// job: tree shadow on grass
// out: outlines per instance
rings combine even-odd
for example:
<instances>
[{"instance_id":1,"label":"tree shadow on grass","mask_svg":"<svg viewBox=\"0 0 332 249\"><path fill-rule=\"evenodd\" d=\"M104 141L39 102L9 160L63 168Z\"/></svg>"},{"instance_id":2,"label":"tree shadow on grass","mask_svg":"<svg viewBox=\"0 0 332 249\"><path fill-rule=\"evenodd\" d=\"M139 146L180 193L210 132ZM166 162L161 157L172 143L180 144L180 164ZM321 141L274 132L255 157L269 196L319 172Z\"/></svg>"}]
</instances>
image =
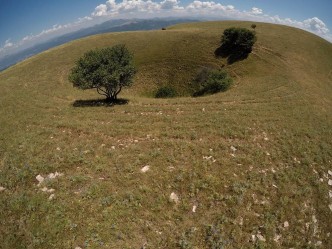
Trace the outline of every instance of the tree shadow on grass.
<instances>
[{"instance_id":1,"label":"tree shadow on grass","mask_svg":"<svg viewBox=\"0 0 332 249\"><path fill-rule=\"evenodd\" d=\"M216 57L227 58L227 62L228 64L232 64L238 61L244 60L244 59L248 58L248 57L251 52L252 51L244 51L237 47L222 45L216 49L214 53Z\"/></svg>"},{"instance_id":2,"label":"tree shadow on grass","mask_svg":"<svg viewBox=\"0 0 332 249\"><path fill-rule=\"evenodd\" d=\"M106 100L107 99L94 99L82 100L78 100L74 101L72 105L75 107L111 107L117 105L123 105L128 104L129 100L120 98L111 102Z\"/></svg>"}]
</instances>

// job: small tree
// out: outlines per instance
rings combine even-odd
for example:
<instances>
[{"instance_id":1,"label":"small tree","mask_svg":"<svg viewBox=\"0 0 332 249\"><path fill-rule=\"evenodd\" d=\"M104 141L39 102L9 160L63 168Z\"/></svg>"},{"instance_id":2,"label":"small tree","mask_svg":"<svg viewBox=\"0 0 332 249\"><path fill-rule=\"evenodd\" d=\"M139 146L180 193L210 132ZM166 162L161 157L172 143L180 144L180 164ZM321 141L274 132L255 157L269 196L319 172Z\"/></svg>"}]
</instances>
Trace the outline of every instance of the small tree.
<instances>
[{"instance_id":1,"label":"small tree","mask_svg":"<svg viewBox=\"0 0 332 249\"><path fill-rule=\"evenodd\" d=\"M215 54L218 58L219 56L224 58L228 57L227 61L230 64L240 60L246 59L251 52L253 46L257 39L255 31L244 28L233 28L235 27L224 30L223 34L221 38L221 46L215 50Z\"/></svg>"},{"instance_id":2,"label":"small tree","mask_svg":"<svg viewBox=\"0 0 332 249\"><path fill-rule=\"evenodd\" d=\"M236 28L232 27L234 28L229 28L225 30L224 31L221 40L221 45L229 49L234 50L245 53L250 53L252 50L252 48L257 39L256 37L256 33L255 32L245 28Z\"/></svg>"},{"instance_id":3,"label":"small tree","mask_svg":"<svg viewBox=\"0 0 332 249\"><path fill-rule=\"evenodd\" d=\"M125 45L122 44L111 47L93 50L87 52L76 62L76 66L72 69L68 79L73 83L73 86L83 90L88 89L96 89L98 93L105 96L107 101L112 102L117 101L117 95L119 94L123 87L131 86L133 77L136 72L135 68L133 65L133 57Z\"/></svg>"},{"instance_id":4,"label":"small tree","mask_svg":"<svg viewBox=\"0 0 332 249\"><path fill-rule=\"evenodd\" d=\"M255 29L257 25L256 24L252 24L251 27L253 29Z\"/></svg>"}]
</instances>

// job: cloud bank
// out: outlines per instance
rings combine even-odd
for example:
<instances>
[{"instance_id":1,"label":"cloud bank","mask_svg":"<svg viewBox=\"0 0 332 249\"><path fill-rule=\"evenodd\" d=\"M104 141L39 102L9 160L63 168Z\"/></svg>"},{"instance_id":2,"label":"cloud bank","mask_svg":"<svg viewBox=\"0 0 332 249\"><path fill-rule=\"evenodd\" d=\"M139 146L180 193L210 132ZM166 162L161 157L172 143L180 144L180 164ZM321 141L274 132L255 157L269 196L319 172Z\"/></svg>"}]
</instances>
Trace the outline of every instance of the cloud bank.
<instances>
[{"instance_id":1,"label":"cloud bank","mask_svg":"<svg viewBox=\"0 0 332 249\"><path fill-rule=\"evenodd\" d=\"M203 1L195 0L184 6L177 0L165 0L158 2L150 0L124 0L116 4L115 0L108 0L103 4L97 5L91 15L79 19L75 22L63 25L55 25L49 29L43 31L36 35L31 34L16 42L12 42L9 38L6 42L0 46L0 56L2 57L6 55L26 48L58 36L78 30L82 28L92 26L96 24L110 19L123 18L142 18L165 17L169 16L176 17L189 17L210 19L227 18L237 20L259 21L286 25L303 29L318 35L332 42L332 34L324 22L317 17L313 17L302 21L295 20L290 18L282 18L277 15L273 16L265 14L263 10L255 6L248 10L239 10L231 5L225 5L211 1Z\"/></svg>"}]
</instances>

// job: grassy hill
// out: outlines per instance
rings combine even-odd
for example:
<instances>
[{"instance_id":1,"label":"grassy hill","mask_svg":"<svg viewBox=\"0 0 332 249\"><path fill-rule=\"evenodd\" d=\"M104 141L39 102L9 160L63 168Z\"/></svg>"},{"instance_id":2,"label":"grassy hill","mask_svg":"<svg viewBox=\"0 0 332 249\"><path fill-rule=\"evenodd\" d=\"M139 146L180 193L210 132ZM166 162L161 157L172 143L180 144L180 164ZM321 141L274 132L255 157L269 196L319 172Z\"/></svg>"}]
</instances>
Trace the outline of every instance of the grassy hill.
<instances>
[{"instance_id":1,"label":"grassy hill","mask_svg":"<svg viewBox=\"0 0 332 249\"><path fill-rule=\"evenodd\" d=\"M248 59L228 65L225 59L214 58L214 53L224 29L232 26L249 28L251 23L229 21L183 24L170 27L163 31L129 32L98 35L75 41L42 53L0 73L0 187L6 189L0 191L0 248L143 248L332 248L332 201L328 170L332 170L332 44L307 32L289 27L259 23L256 29L258 40ZM139 72L132 88L121 93L120 97L128 99L128 104L109 107L88 105L99 96L93 91L80 91L73 88L66 78L73 64L85 51L98 47L109 46L124 42L134 54ZM200 98L189 98L191 80L203 67L224 68L233 76L235 83L227 92ZM166 100L149 98L160 85L173 85L184 97ZM178 197L177 201L170 201L171 192ZM148 164L150 169L144 173L140 170ZM36 177L41 181L40 175L46 179L39 186ZM77 99L86 105L77 107Z\"/></svg>"}]
</instances>

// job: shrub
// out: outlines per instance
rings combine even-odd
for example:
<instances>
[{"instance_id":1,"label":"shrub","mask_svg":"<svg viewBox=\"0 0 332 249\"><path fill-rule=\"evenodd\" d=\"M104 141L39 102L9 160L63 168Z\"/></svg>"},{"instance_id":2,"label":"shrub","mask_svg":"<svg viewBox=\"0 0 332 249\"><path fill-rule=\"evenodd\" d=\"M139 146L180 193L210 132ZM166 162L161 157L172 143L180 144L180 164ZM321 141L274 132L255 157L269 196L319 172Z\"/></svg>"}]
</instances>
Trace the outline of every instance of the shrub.
<instances>
[{"instance_id":1,"label":"shrub","mask_svg":"<svg viewBox=\"0 0 332 249\"><path fill-rule=\"evenodd\" d=\"M174 88L169 86L162 86L164 87L160 87L157 91L155 95L156 98L169 98L176 97L176 92Z\"/></svg>"},{"instance_id":2,"label":"shrub","mask_svg":"<svg viewBox=\"0 0 332 249\"><path fill-rule=\"evenodd\" d=\"M248 57L249 53L251 53L253 46L257 39L255 31L244 28L229 28L224 30L223 34L221 38L221 46L215 50L215 55L220 56L225 58L228 57L228 63L231 64L237 61L242 60Z\"/></svg>"},{"instance_id":3,"label":"shrub","mask_svg":"<svg viewBox=\"0 0 332 249\"><path fill-rule=\"evenodd\" d=\"M232 83L232 79L225 71L215 70L210 71L206 69L204 69L197 75L194 84L195 91L193 95L195 97L211 94L213 94L226 91L230 87Z\"/></svg>"},{"instance_id":4,"label":"shrub","mask_svg":"<svg viewBox=\"0 0 332 249\"><path fill-rule=\"evenodd\" d=\"M253 29L254 29L258 26L256 24L252 24L251 27Z\"/></svg>"},{"instance_id":5,"label":"shrub","mask_svg":"<svg viewBox=\"0 0 332 249\"><path fill-rule=\"evenodd\" d=\"M224 31L221 40L221 45L225 47L234 51L240 51L244 53L250 53L254 44L257 40L255 32L245 28L229 28Z\"/></svg>"},{"instance_id":6,"label":"shrub","mask_svg":"<svg viewBox=\"0 0 332 249\"><path fill-rule=\"evenodd\" d=\"M133 77L136 72L135 68L133 65L133 59L132 55L125 46L121 44L112 47L93 50L87 52L76 62L76 66L72 69L68 78L73 84L73 86L83 90L88 89L96 89L98 93L105 96L107 101L112 102L117 101L117 95L119 94L123 87L131 86Z\"/></svg>"}]
</instances>

